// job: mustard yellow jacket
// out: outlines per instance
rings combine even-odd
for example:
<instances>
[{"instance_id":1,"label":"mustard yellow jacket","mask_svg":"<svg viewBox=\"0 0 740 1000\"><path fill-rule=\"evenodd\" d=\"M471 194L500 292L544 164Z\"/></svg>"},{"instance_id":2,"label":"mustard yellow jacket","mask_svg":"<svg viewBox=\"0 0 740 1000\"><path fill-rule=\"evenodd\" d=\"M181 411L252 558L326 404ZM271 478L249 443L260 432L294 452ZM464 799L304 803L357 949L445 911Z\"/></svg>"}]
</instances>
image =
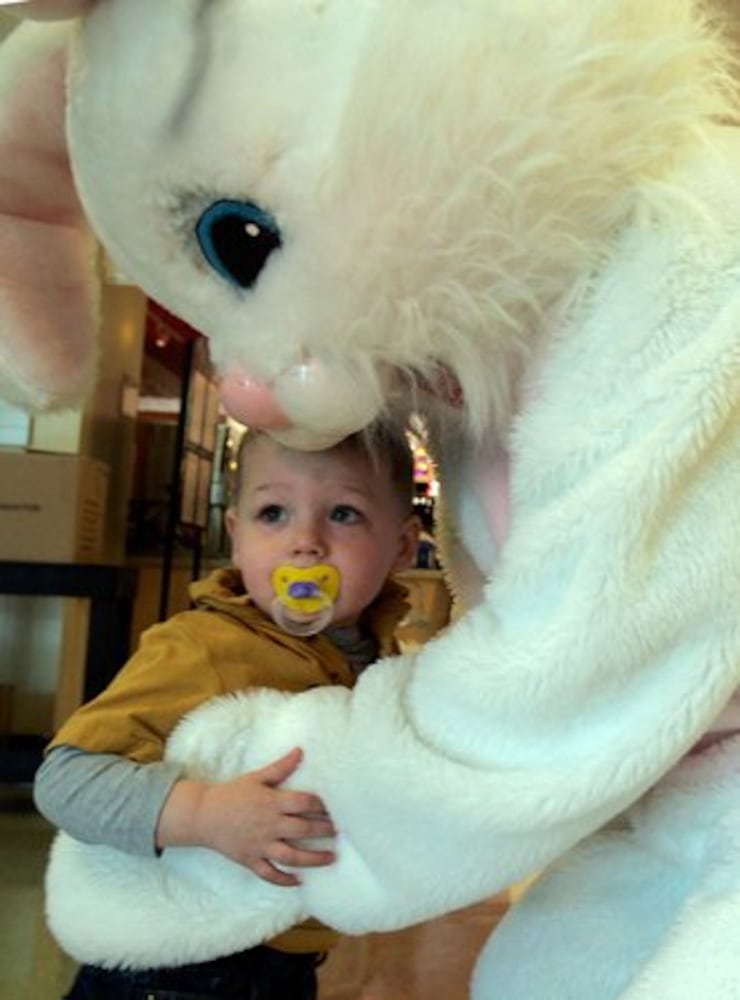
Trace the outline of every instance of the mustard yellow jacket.
<instances>
[{"instance_id":1,"label":"mustard yellow jacket","mask_svg":"<svg viewBox=\"0 0 740 1000\"><path fill-rule=\"evenodd\" d=\"M220 569L190 587L194 607L150 628L142 635L137 650L105 691L75 712L60 728L49 747L65 744L96 753L116 753L143 764L162 760L167 738L184 715L215 696L262 686L295 693L320 685L353 686L356 677L342 652L324 635L298 639L285 633L251 602L235 569ZM382 656L397 651L393 632L407 609L404 588L390 581L365 613L367 627L377 637ZM308 921L270 941L271 945L287 951L323 951L336 942L337 934L315 921Z\"/></svg>"}]
</instances>

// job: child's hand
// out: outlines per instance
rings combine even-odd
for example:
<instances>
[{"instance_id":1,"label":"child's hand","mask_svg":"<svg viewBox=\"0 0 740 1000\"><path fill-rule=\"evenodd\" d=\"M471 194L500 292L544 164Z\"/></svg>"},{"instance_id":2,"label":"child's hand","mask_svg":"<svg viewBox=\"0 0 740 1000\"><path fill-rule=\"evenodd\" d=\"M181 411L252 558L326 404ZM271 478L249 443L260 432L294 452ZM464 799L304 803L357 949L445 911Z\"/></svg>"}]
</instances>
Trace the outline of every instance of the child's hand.
<instances>
[{"instance_id":1,"label":"child's hand","mask_svg":"<svg viewBox=\"0 0 740 1000\"><path fill-rule=\"evenodd\" d=\"M162 811L157 830L157 846L207 846L249 868L262 879L283 886L296 886L301 882L294 874L283 871L277 866L304 867L328 865L336 859L331 851L310 849L298 842L309 839L334 836L336 832L321 800L313 794L277 787L295 771L302 759L302 751L297 748L261 769L223 783L209 783L183 780L176 783Z\"/></svg>"}]
</instances>

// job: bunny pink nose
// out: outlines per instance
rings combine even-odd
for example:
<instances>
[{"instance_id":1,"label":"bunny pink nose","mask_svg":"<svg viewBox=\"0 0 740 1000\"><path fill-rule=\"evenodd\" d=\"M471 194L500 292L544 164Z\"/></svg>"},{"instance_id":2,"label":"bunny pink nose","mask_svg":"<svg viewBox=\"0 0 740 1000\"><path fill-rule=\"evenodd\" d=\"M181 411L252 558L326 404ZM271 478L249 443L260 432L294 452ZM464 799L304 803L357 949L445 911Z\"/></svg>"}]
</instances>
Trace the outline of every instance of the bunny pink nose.
<instances>
[{"instance_id":1,"label":"bunny pink nose","mask_svg":"<svg viewBox=\"0 0 740 1000\"><path fill-rule=\"evenodd\" d=\"M278 403L273 392L268 385L253 378L245 372L233 369L222 378L220 386L220 395L224 407L233 418L242 424L267 430L276 430L285 429L291 426L291 422Z\"/></svg>"},{"instance_id":2,"label":"bunny pink nose","mask_svg":"<svg viewBox=\"0 0 740 1000\"><path fill-rule=\"evenodd\" d=\"M308 450L327 448L372 422L382 405L382 399L373 381L367 379L365 372L347 363L336 366L317 358L308 357L280 372L269 382L262 382L236 366L226 372L221 383L221 397L225 408L238 421L246 425L264 429L287 447Z\"/></svg>"}]
</instances>

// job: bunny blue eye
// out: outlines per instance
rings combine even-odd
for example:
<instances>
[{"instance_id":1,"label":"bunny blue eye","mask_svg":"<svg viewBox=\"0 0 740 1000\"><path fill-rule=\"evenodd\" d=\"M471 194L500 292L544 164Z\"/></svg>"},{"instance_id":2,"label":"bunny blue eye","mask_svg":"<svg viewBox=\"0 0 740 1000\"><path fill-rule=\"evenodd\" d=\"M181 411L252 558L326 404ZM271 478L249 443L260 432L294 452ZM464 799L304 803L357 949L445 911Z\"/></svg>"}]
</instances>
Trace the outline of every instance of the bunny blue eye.
<instances>
[{"instance_id":1,"label":"bunny blue eye","mask_svg":"<svg viewBox=\"0 0 740 1000\"><path fill-rule=\"evenodd\" d=\"M196 235L203 255L216 272L232 284L242 288L250 288L255 284L270 254L281 246L282 242L279 228L273 216L253 203L230 200L219 200L210 205L202 214L196 225Z\"/></svg>"}]
</instances>

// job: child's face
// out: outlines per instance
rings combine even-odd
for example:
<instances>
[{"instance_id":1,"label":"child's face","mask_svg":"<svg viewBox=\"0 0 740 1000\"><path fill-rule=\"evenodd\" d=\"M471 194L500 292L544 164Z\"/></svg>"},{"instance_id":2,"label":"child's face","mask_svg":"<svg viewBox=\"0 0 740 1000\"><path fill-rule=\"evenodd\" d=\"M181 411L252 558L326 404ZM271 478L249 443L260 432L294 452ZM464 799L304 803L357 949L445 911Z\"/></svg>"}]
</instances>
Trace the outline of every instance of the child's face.
<instances>
[{"instance_id":1,"label":"child's face","mask_svg":"<svg viewBox=\"0 0 740 1000\"><path fill-rule=\"evenodd\" d=\"M227 523L232 541L232 558L253 601L268 614L275 594L270 579L275 568L287 564L303 568L324 562L333 565L340 573L340 588L334 609L333 624L351 624L377 595L389 575L412 564L419 529L415 518L408 516L389 478L384 460L376 465L360 451L300 452L286 450L265 436L259 436L247 449L238 511L227 511Z\"/></svg>"}]
</instances>

